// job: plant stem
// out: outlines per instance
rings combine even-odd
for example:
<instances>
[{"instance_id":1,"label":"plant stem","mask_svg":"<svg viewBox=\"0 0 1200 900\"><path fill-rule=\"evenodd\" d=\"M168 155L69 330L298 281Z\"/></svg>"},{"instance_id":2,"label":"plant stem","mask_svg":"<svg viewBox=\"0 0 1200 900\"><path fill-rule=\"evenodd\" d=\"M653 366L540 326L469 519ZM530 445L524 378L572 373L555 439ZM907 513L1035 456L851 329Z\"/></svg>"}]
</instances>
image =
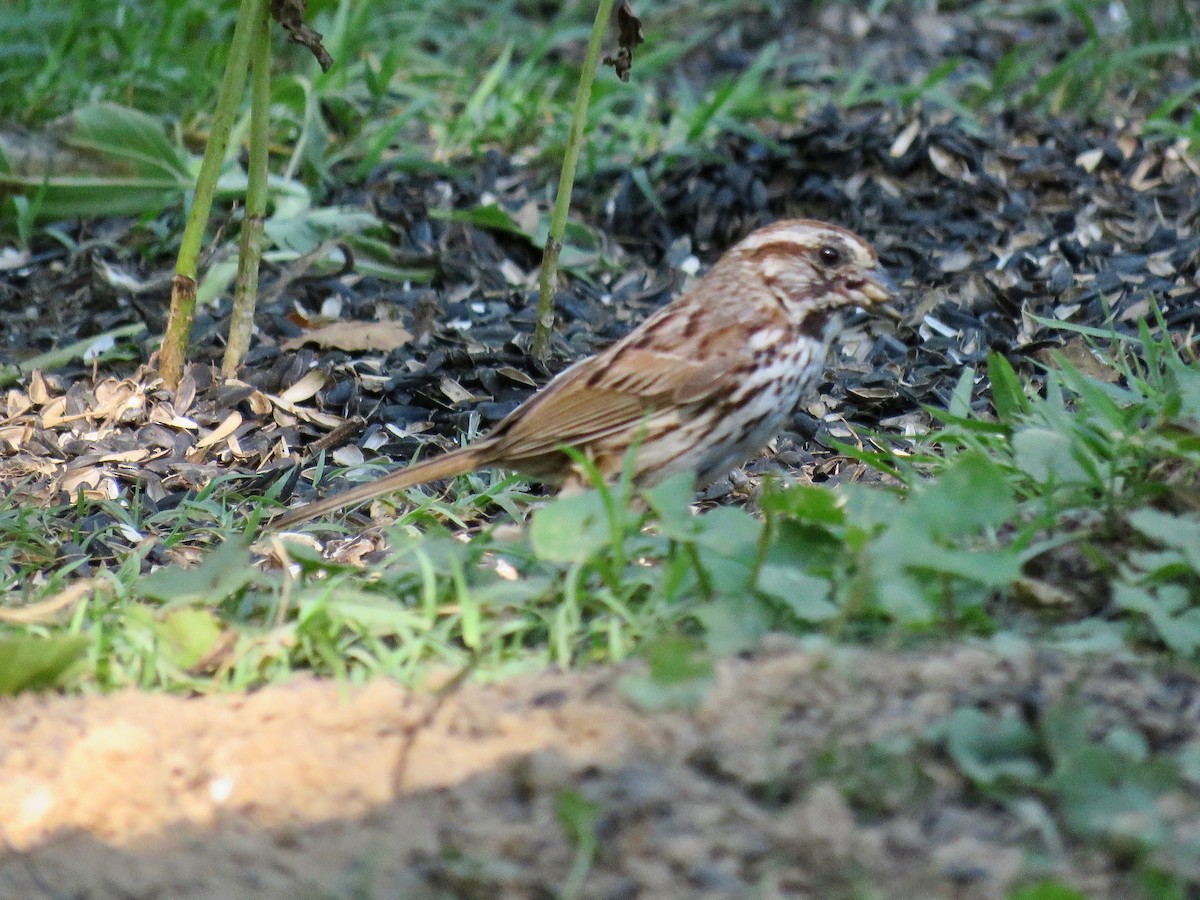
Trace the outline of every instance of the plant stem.
<instances>
[{"instance_id":1,"label":"plant stem","mask_svg":"<svg viewBox=\"0 0 1200 900\"><path fill-rule=\"evenodd\" d=\"M229 379L235 376L239 365L248 349L253 329L260 261L262 256L264 223L267 201L271 50L270 18L267 5L263 3L252 49L251 70L251 106L248 178L245 212L240 241L238 268L228 339L221 372Z\"/></svg>"},{"instance_id":2,"label":"plant stem","mask_svg":"<svg viewBox=\"0 0 1200 900\"><path fill-rule=\"evenodd\" d=\"M164 381L170 388L177 386L181 377L195 311L197 265L214 194L234 121L244 89L251 42L264 13L266 0L241 0L237 20L221 85L219 90L212 126L197 180L193 201L183 233L173 281L170 314L160 353L159 368Z\"/></svg>"},{"instance_id":3,"label":"plant stem","mask_svg":"<svg viewBox=\"0 0 1200 900\"><path fill-rule=\"evenodd\" d=\"M553 215L545 246L540 275L537 319L531 349L532 355L540 361L545 361L549 348L550 332L554 322L554 293L559 257L562 248L578 158L582 144L591 92L604 34L607 28L614 0L599 0L593 27L586 52L575 101L569 138L564 157Z\"/></svg>"}]
</instances>

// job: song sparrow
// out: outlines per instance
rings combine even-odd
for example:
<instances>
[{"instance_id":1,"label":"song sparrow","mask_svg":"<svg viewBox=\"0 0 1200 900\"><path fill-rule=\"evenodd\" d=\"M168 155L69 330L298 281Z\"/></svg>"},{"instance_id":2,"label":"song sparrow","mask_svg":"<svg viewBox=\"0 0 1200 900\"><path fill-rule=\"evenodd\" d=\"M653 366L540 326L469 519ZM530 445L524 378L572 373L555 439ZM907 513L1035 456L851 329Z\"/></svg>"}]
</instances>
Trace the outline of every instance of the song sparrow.
<instances>
[{"instance_id":1,"label":"song sparrow","mask_svg":"<svg viewBox=\"0 0 1200 900\"><path fill-rule=\"evenodd\" d=\"M810 220L786 220L756 230L725 253L707 275L617 343L563 371L475 443L292 510L271 524L273 529L284 528L328 512L416 484L492 467L518 470L540 480L559 484L580 476L562 446L578 448L610 480L619 476L626 451L635 444L634 478L640 484L653 483L679 471L694 471L700 484L722 476L768 442L822 372L829 347L841 330L841 312L856 307L897 316L887 304L897 293L873 250L862 238L841 227Z\"/></svg>"}]
</instances>

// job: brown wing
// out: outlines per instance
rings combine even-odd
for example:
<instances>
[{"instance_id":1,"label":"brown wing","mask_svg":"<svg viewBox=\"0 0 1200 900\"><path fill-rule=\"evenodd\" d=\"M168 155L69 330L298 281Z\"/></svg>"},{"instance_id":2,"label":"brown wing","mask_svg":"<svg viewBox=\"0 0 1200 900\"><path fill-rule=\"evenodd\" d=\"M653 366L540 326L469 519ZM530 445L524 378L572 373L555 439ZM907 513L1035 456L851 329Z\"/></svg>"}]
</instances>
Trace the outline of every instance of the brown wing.
<instances>
[{"instance_id":1,"label":"brown wing","mask_svg":"<svg viewBox=\"0 0 1200 900\"><path fill-rule=\"evenodd\" d=\"M560 445L584 448L593 442L642 427L649 413L728 394L733 388L731 376L739 364L735 353L710 353L704 360L683 358L678 355L617 345L612 351L586 360L568 370L495 428L493 445L497 457L514 462L555 452Z\"/></svg>"}]
</instances>

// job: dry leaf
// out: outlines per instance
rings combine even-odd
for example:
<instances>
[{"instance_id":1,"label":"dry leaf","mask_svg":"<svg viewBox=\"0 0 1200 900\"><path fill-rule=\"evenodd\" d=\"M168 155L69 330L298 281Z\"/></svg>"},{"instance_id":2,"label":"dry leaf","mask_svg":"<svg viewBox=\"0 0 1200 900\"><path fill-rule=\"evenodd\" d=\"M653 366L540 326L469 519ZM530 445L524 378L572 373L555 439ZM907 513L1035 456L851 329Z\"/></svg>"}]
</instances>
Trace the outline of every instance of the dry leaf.
<instances>
[{"instance_id":1,"label":"dry leaf","mask_svg":"<svg viewBox=\"0 0 1200 900\"><path fill-rule=\"evenodd\" d=\"M128 463L134 463L139 462L145 459L149 456L149 450L141 448L101 455L98 459L97 462Z\"/></svg>"},{"instance_id":2,"label":"dry leaf","mask_svg":"<svg viewBox=\"0 0 1200 900\"><path fill-rule=\"evenodd\" d=\"M196 448L202 449L219 442L230 436L242 424L242 415L235 410L228 415L217 428L197 441Z\"/></svg>"},{"instance_id":3,"label":"dry leaf","mask_svg":"<svg viewBox=\"0 0 1200 900\"><path fill-rule=\"evenodd\" d=\"M335 62L323 45L322 34L307 26L304 21L307 5L305 0L271 0L270 9L271 15L288 33L290 42L306 47L315 57L323 71L327 72Z\"/></svg>"},{"instance_id":4,"label":"dry leaf","mask_svg":"<svg viewBox=\"0 0 1200 900\"><path fill-rule=\"evenodd\" d=\"M29 410L32 406L33 402L31 398L19 390L15 389L9 391L7 396L6 411L8 419L14 419Z\"/></svg>"},{"instance_id":5,"label":"dry leaf","mask_svg":"<svg viewBox=\"0 0 1200 900\"><path fill-rule=\"evenodd\" d=\"M319 369L311 369L299 380L292 385L277 398L271 398L275 403L289 409L296 404L301 403L315 396L324 384L326 377L325 372Z\"/></svg>"},{"instance_id":6,"label":"dry leaf","mask_svg":"<svg viewBox=\"0 0 1200 900\"><path fill-rule=\"evenodd\" d=\"M921 121L915 118L907 127L900 132L894 140L888 151L890 157L895 158L903 157L907 153L920 131Z\"/></svg>"},{"instance_id":7,"label":"dry leaf","mask_svg":"<svg viewBox=\"0 0 1200 900\"><path fill-rule=\"evenodd\" d=\"M295 350L310 342L327 349L333 348L349 351L390 351L406 345L412 340L412 335L399 321L368 322L355 320L331 323L284 342L280 345L286 350Z\"/></svg>"},{"instance_id":8,"label":"dry leaf","mask_svg":"<svg viewBox=\"0 0 1200 900\"><path fill-rule=\"evenodd\" d=\"M36 404L41 405L47 402L51 396L48 386L41 371L36 369L32 374L30 379L29 390L30 399Z\"/></svg>"},{"instance_id":9,"label":"dry leaf","mask_svg":"<svg viewBox=\"0 0 1200 900\"><path fill-rule=\"evenodd\" d=\"M511 366L501 366L496 370L497 374L507 378L510 380L532 388L537 388L537 383L529 375Z\"/></svg>"},{"instance_id":10,"label":"dry leaf","mask_svg":"<svg viewBox=\"0 0 1200 900\"><path fill-rule=\"evenodd\" d=\"M1103 158L1105 152L1100 147L1092 150L1081 153L1075 158L1075 164L1079 166L1089 173L1093 172Z\"/></svg>"},{"instance_id":11,"label":"dry leaf","mask_svg":"<svg viewBox=\"0 0 1200 900\"><path fill-rule=\"evenodd\" d=\"M181 415L185 415L194 401L197 387L195 379L188 373L181 380L175 391L174 400L174 410Z\"/></svg>"},{"instance_id":12,"label":"dry leaf","mask_svg":"<svg viewBox=\"0 0 1200 900\"><path fill-rule=\"evenodd\" d=\"M472 392L468 390L455 380L447 376L443 376L439 382L439 386L442 392L452 403L457 404L478 399Z\"/></svg>"},{"instance_id":13,"label":"dry leaf","mask_svg":"<svg viewBox=\"0 0 1200 900\"><path fill-rule=\"evenodd\" d=\"M634 51L644 40L641 20L633 12L628 0L624 0L617 11L618 51L614 56L605 56L602 62L613 67L619 79L626 83L629 79Z\"/></svg>"},{"instance_id":14,"label":"dry leaf","mask_svg":"<svg viewBox=\"0 0 1200 900\"><path fill-rule=\"evenodd\" d=\"M55 621L61 614L89 595L96 587L96 580L89 578L85 578L68 586L50 598L27 606L10 609L0 609L0 621L12 623L43 623Z\"/></svg>"}]
</instances>

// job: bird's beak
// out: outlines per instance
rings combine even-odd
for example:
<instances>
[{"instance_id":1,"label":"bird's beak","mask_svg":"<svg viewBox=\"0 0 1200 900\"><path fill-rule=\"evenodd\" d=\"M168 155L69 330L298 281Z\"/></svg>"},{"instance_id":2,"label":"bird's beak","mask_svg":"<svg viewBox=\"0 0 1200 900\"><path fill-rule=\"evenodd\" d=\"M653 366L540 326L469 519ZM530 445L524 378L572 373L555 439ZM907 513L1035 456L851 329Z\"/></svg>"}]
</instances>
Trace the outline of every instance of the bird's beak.
<instances>
[{"instance_id":1,"label":"bird's beak","mask_svg":"<svg viewBox=\"0 0 1200 900\"><path fill-rule=\"evenodd\" d=\"M878 265L868 272L858 290L859 294L869 302L868 311L898 322L902 320L902 314L892 305L901 299L898 289L884 268Z\"/></svg>"}]
</instances>

